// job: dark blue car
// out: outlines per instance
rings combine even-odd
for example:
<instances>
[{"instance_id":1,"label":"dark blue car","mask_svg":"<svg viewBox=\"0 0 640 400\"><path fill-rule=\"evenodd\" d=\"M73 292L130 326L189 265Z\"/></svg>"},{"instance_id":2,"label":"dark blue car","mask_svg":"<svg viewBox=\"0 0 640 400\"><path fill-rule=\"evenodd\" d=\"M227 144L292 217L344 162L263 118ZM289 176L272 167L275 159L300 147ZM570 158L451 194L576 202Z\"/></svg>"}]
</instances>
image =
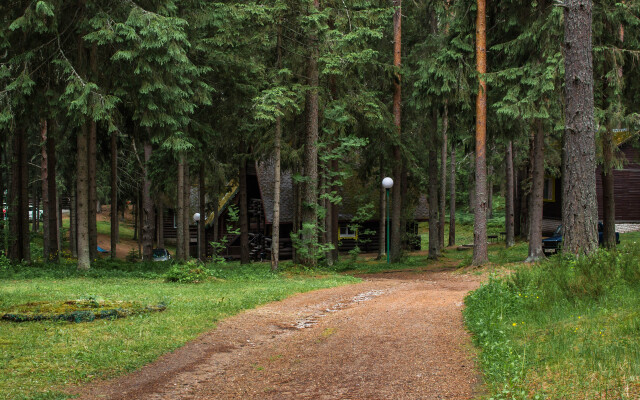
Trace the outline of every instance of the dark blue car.
<instances>
[{"instance_id":1,"label":"dark blue car","mask_svg":"<svg viewBox=\"0 0 640 400\"><path fill-rule=\"evenodd\" d=\"M558 252L561 248L563 238L562 225L558 225L553 235L550 237L542 240L542 246L544 254L554 254ZM603 230L604 228L602 222L598 222L598 242L601 246L604 242ZM620 244L619 233L617 232L615 233L616 239L616 243Z\"/></svg>"}]
</instances>

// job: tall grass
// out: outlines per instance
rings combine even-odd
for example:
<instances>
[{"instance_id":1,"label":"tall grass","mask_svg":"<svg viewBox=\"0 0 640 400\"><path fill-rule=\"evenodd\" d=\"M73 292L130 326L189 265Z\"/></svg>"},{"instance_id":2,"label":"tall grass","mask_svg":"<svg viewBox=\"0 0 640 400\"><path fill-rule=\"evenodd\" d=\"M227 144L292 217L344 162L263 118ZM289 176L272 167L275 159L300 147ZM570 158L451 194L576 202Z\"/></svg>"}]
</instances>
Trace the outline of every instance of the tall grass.
<instances>
[{"instance_id":1,"label":"tall grass","mask_svg":"<svg viewBox=\"0 0 640 400\"><path fill-rule=\"evenodd\" d=\"M640 398L640 304L640 248L632 242L617 251L600 250L590 257L557 256L537 265L519 267L510 276L492 279L467 297L465 315L467 325L481 351L480 360L491 395L496 399L635 399Z\"/></svg>"}]
</instances>

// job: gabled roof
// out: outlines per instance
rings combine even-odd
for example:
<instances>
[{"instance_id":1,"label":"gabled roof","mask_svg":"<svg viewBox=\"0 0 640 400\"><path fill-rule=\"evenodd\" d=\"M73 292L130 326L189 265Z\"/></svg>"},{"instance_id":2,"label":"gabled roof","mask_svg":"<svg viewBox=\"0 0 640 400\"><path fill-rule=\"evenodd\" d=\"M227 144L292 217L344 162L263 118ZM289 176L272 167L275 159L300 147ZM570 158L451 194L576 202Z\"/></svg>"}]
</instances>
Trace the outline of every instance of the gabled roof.
<instances>
[{"instance_id":1,"label":"gabled roof","mask_svg":"<svg viewBox=\"0 0 640 400\"><path fill-rule=\"evenodd\" d=\"M275 161L271 158L264 161L256 162L256 171L262 199L266 223L273 224L274 197L275 177ZM281 170L280 193L280 223L292 223L294 214L293 183L292 175L290 170Z\"/></svg>"}]
</instances>

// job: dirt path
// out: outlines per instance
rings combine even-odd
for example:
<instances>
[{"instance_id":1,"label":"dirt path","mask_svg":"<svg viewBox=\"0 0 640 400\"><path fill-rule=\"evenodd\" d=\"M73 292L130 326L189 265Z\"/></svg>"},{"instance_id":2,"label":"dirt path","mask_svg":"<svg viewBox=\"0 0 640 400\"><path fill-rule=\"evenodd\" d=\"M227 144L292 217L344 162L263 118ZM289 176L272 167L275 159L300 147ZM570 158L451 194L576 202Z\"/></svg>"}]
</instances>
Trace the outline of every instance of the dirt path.
<instances>
[{"instance_id":1,"label":"dirt path","mask_svg":"<svg viewBox=\"0 0 640 400\"><path fill-rule=\"evenodd\" d=\"M216 329L137 372L112 381L97 383L82 389L82 399L469 399L478 394L481 385L473 362L470 340L463 327L461 311L465 294L479 285L480 277L446 272L424 272L407 271L367 276L364 282L354 285L305 293L246 312L221 322Z\"/></svg>"}]
</instances>

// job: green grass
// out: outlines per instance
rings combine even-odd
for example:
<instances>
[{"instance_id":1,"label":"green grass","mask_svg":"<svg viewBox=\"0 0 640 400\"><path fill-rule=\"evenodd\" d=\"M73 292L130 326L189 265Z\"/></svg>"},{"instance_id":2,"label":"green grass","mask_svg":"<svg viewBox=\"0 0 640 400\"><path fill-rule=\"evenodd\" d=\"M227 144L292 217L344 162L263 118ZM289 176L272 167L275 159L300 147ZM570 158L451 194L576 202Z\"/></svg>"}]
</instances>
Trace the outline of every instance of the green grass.
<instances>
[{"instance_id":1,"label":"green grass","mask_svg":"<svg viewBox=\"0 0 640 400\"><path fill-rule=\"evenodd\" d=\"M555 256L540 264L516 267L515 272L506 277L493 279L466 298L465 320L480 350L480 361L491 399L640 399L640 301L640 248L637 243L640 233L622 235L622 247L616 252L601 250L591 257L578 259L566 256Z\"/></svg>"},{"instance_id":2,"label":"green grass","mask_svg":"<svg viewBox=\"0 0 640 400\"><path fill-rule=\"evenodd\" d=\"M355 278L326 273L322 276L301 271L284 270L281 274L272 274L266 264L210 266L211 271L218 279L199 284L180 284L164 282L163 275L170 266L163 264L133 264L105 261L96 262L90 271L83 273L76 271L75 263L69 262L54 266L0 266L0 313L11 306L29 302L77 299L93 296L107 300L139 301L144 304L166 303L168 307L166 311L110 321L101 320L90 323L40 322L20 323L0 322L0 399L55 399L68 397L62 392L65 386L77 384L98 378L110 378L133 370L180 346L205 331L214 328L217 321L245 309L269 302L282 299L295 293L357 282Z\"/></svg>"}]
</instances>

